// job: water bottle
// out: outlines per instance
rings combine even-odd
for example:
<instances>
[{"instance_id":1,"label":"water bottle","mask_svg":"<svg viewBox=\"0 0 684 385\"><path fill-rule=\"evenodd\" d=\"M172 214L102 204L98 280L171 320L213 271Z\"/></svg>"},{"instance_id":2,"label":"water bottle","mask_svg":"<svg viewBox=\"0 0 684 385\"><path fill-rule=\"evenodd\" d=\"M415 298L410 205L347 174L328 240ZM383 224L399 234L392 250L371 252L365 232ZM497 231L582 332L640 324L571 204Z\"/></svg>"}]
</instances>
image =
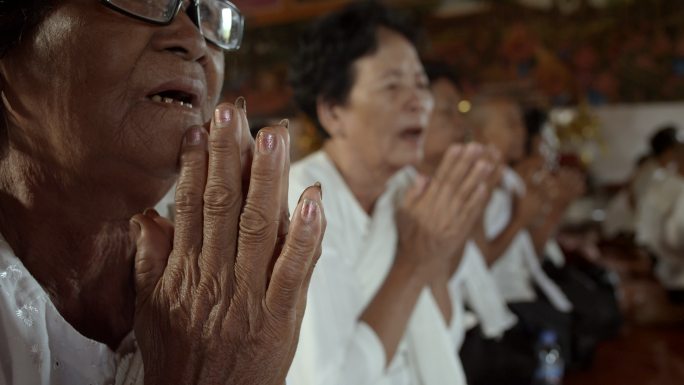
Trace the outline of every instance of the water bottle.
<instances>
[{"instance_id":1,"label":"water bottle","mask_svg":"<svg viewBox=\"0 0 684 385\"><path fill-rule=\"evenodd\" d=\"M545 330L540 334L537 348L538 364L534 379L534 385L558 385L562 384L564 372L564 362L561 353L560 346L558 345L556 332L551 330Z\"/></svg>"}]
</instances>

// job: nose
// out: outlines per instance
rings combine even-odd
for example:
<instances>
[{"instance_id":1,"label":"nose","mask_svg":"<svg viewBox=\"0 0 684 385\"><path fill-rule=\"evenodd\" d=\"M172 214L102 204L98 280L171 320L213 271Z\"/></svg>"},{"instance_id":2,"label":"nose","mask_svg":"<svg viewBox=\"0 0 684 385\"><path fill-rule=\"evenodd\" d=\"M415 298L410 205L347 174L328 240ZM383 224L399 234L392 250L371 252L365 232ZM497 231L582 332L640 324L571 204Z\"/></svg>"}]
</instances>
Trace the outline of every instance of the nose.
<instances>
[{"instance_id":1,"label":"nose","mask_svg":"<svg viewBox=\"0 0 684 385\"><path fill-rule=\"evenodd\" d=\"M425 114L427 116L431 113L434 106L434 99L431 92L428 90L417 85L412 88L410 94L409 99L407 104L407 108L412 112Z\"/></svg>"},{"instance_id":2,"label":"nose","mask_svg":"<svg viewBox=\"0 0 684 385\"><path fill-rule=\"evenodd\" d=\"M182 10L169 25L160 27L154 39L154 47L161 51L168 51L180 56L184 59L190 61L197 61L203 64L207 59L207 43L198 26L197 9L196 2L187 0L183 2Z\"/></svg>"}]
</instances>

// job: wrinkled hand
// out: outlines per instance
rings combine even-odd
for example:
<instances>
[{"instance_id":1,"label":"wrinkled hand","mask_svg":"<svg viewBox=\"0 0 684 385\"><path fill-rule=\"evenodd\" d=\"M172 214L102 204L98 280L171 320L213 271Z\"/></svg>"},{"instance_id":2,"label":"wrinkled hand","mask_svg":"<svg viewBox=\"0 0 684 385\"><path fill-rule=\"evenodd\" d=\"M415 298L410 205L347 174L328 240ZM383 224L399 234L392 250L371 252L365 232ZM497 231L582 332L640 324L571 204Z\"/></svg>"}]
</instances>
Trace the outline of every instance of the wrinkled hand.
<instances>
[{"instance_id":1,"label":"wrinkled hand","mask_svg":"<svg viewBox=\"0 0 684 385\"><path fill-rule=\"evenodd\" d=\"M446 267L457 265L461 257L460 253L471 231L486 202L486 180L494 168L484 155L482 147L477 144L453 145L446 153L432 180L419 176L397 211L396 217L399 238L397 262L407 263L425 276L428 280L447 271Z\"/></svg>"},{"instance_id":2,"label":"wrinkled hand","mask_svg":"<svg viewBox=\"0 0 684 385\"><path fill-rule=\"evenodd\" d=\"M148 214L134 216L131 226L137 234L137 252L135 261L136 307L134 330L143 359L146 384L233 384L282 385L294 355L309 282L320 248L325 225L320 188L314 187L305 190L289 224L287 206L289 159L289 136L284 126L264 128L259 134L254 152L244 109L222 104L216 111L209 134L202 127L195 127L186 134L180 155L180 173L176 195L175 228L165 219Z\"/></svg>"}]
</instances>

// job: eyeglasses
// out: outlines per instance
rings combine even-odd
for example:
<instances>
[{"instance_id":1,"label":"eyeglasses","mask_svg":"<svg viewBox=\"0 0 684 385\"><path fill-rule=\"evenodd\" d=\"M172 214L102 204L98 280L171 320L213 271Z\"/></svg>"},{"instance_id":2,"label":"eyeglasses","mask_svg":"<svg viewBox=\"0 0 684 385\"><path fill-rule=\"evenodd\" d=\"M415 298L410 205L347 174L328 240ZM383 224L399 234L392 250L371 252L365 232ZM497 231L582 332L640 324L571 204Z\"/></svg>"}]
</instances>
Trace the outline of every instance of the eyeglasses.
<instances>
[{"instance_id":1,"label":"eyeglasses","mask_svg":"<svg viewBox=\"0 0 684 385\"><path fill-rule=\"evenodd\" d=\"M186 11L205 39L227 51L233 51L239 49L243 37L244 21L243 15L235 5L225 0L191 0ZM167 25L171 23L183 7L184 0L100 0L107 6L121 13L134 18L158 25Z\"/></svg>"}]
</instances>

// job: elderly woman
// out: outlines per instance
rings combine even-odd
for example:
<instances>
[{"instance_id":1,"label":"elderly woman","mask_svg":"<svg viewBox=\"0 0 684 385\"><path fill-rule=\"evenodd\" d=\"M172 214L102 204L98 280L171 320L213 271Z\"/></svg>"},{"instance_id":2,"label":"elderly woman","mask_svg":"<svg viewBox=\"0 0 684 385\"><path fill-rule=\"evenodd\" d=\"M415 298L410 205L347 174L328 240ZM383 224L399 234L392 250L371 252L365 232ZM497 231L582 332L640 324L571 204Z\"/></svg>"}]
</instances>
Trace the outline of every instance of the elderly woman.
<instances>
[{"instance_id":1,"label":"elderly woman","mask_svg":"<svg viewBox=\"0 0 684 385\"><path fill-rule=\"evenodd\" d=\"M472 238L466 244L461 263L449 282L449 292L453 302L454 314L463 313L465 303L472 312L463 322L463 327L456 336L458 341L463 341L460 347L460 356L469 385L485 384L489 385L502 384L531 383L538 359L533 353L533 340L528 338L517 318L507 306L488 267L484 257ZM465 115L459 111L458 106L463 99L459 88L460 80L448 65L440 62L426 62L425 66L435 103L425 137L424 156L419 168L425 175L432 175L437 169L442 158L451 144L468 141L469 125ZM497 172L492 172L487 185L487 196L491 194L499 183L503 167L498 151L490 147L488 151L493 165L497 165ZM484 206L479 214L482 222L484 211Z\"/></svg>"},{"instance_id":2,"label":"elderly woman","mask_svg":"<svg viewBox=\"0 0 684 385\"><path fill-rule=\"evenodd\" d=\"M466 235L485 199L481 182L491 171L491 164L478 160L482 153L481 146L451 147L431 181L410 168L421 160L423 139L433 105L428 82L414 45L411 32L399 18L375 3L356 3L316 23L305 33L292 67L293 87L298 104L328 137L322 149L293 166L290 176L291 191L319 179L325 186L325 208L329 221L321 258L313 275L298 349L288 379L291 383L305 385L342 384L394 384L457 385L465 382L450 328L453 318L447 283L459 261Z\"/></svg>"},{"instance_id":3,"label":"elderly woman","mask_svg":"<svg viewBox=\"0 0 684 385\"><path fill-rule=\"evenodd\" d=\"M244 100L216 107L224 74L224 52L239 48L243 20L237 8L227 1L13 0L0 2L0 256L0 384L87 384L91 383L162 384L283 384L295 348L310 274L325 227L318 187L307 189L293 213L291 226L287 218L287 174L289 169L287 123L261 130L254 150L248 132ZM154 206L177 181L175 226L147 208Z\"/></svg>"}]
</instances>

